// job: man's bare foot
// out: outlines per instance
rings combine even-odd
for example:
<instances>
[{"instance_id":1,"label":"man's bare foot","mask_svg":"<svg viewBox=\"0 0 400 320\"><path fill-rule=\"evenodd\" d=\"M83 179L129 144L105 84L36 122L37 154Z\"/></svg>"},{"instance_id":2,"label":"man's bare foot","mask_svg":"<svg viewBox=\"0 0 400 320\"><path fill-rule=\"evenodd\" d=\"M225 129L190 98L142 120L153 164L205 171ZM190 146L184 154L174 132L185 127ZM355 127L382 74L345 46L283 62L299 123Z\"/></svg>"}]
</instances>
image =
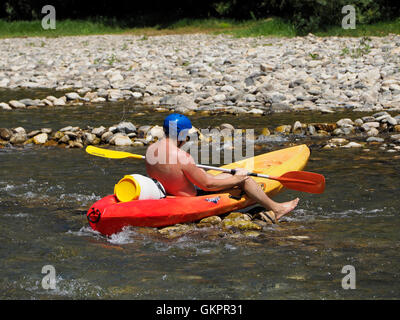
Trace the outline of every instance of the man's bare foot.
<instances>
[{"instance_id":1,"label":"man's bare foot","mask_svg":"<svg viewBox=\"0 0 400 320\"><path fill-rule=\"evenodd\" d=\"M287 214L293 210L297 205L299 201L299 198L294 199L294 200L282 203L277 203L276 207L273 208L276 218L276 220L278 220L283 216Z\"/></svg>"}]
</instances>

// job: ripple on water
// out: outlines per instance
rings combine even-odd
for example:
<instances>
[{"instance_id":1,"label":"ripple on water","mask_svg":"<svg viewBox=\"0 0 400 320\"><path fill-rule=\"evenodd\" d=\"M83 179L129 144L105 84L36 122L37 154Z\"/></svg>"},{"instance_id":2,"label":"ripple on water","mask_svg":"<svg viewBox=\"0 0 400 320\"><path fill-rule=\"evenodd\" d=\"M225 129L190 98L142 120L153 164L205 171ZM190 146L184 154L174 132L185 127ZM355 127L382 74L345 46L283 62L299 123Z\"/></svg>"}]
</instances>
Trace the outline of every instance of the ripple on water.
<instances>
[{"instance_id":1,"label":"ripple on water","mask_svg":"<svg viewBox=\"0 0 400 320\"><path fill-rule=\"evenodd\" d=\"M17 213L15 214L5 214L2 216L6 217L21 218L25 218L29 216L31 216L27 213Z\"/></svg>"},{"instance_id":2,"label":"ripple on water","mask_svg":"<svg viewBox=\"0 0 400 320\"><path fill-rule=\"evenodd\" d=\"M364 218L380 216L393 216L389 213L381 214L386 212L386 208L377 208L373 209L361 207L362 208L344 210L342 211L318 212L314 210L302 209L297 209L294 215L285 217L286 220L292 222L292 221L301 222L315 220L316 218L321 219L342 218L346 218L358 216L362 215Z\"/></svg>"},{"instance_id":3,"label":"ripple on water","mask_svg":"<svg viewBox=\"0 0 400 320\"><path fill-rule=\"evenodd\" d=\"M94 202L100 200L102 197L93 193L89 195L87 194L71 193L67 193L69 194L61 194L60 197L61 200L64 200L70 203L74 203L78 202L81 205L90 205Z\"/></svg>"},{"instance_id":4,"label":"ripple on water","mask_svg":"<svg viewBox=\"0 0 400 320\"><path fill-rule=\"evenodd\" d=\"M104 296L107 292L98 285L95 285L85 279L64 279L62 275L57 275L56 278L55 289L47 290L43 289L41 282L40 280L27 279L25 285L25 289L29 292L44 296L57 297L65 297L77 299L99 298Z\"/></svg>"},{"instance_id":5,"label":"ripple on water","mask_svg":"<svg viewBox=\"0 0 400 320\"><path fill-rule=\"evenodd\" d=\"M93 236L97 238L102 237L103 237L100 232L94 230L89 226L84 226L79 229L81 230L76 231L68 230L67 233L75 236L82 237Z\"/></svg>"}]
</instances>

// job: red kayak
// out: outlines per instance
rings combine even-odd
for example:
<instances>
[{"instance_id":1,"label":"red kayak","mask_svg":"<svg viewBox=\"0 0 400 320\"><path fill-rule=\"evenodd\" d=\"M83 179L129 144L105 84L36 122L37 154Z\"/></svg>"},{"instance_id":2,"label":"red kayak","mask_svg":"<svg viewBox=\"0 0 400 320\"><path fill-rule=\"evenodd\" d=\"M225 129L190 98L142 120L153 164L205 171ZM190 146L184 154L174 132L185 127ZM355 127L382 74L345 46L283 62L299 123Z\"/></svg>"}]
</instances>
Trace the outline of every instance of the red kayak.
<instances>
[{"instance_id":1,"label":"red kayak","mask_svg":"<svg viewBox=\"0 0 400 320\"><path fill-rule=\"evenodd\" d=\"M87 216L90 225L93 229L105 235L109 235L121 231L123 227L128 226L160 227L182 223L196 221L209 216L218 215L250 206L255 203L246 196L239 197L235 194L227 192L191 197L180 197L168 196L164 199L154 200L136 200L128 202L119 202L114 194L107 196L93 204L88 211ZM306 165L310 152L305 144L264 154L251 158L232 163L223 167L228 169L237 168L245 168L252 171L273 176L280 176L287 172L295 170L302 170ZM283 190L282 184L276 181L255 177L254 180L260 184L268 196L272 197ZM218 171L209 171L210 174L218 174Z\"/></svg>"}]
</instances>

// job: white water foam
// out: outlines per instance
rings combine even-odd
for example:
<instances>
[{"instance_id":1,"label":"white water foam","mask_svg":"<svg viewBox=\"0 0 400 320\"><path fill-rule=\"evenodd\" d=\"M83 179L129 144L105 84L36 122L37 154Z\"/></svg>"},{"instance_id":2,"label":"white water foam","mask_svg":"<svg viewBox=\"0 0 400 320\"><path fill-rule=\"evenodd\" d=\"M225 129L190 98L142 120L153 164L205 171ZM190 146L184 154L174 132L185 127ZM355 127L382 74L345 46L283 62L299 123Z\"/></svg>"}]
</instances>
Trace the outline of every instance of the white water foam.
<instances>
[{"instance_id":1,"label":"white water foam","mask_svg":"<svg viewBox=\"0 0 400 320\"><path fill-rule=\"evenodd\" d=\"M32 284L27 286L22 286L27 290L36 294L42 295L46 294L47 295L61 296L75 298L91 298L100 297L104 296L105 292L100 286L91 284L90 282L84 279L64 279L61 275L57 275L55 289L45 290L42 288L41 281L37 280Z\"/></svg>"},{"instance_id":2,"label":"white water foam","mask_svg":"<svg viewBox=\"0 0 400 320\"><path fill-rule=\"evenodd\" d=\"M100 200L101 198L100 196L93 193L89 195L75 193L72 193L68 194L61 194L60 198L61 200L65 200L73 202L78 202L83 205L89 205L96 201Z\"/></svg>"},{"instance_id":3,"label":"white water foam","mask_svg":"<svg viewBox=\"0 0 400 320\"><path fill-rule=\"evenodd\" d=\"M134 242L134 239L131 237L138 234L132 230L132 229L128 227L124 227L122 231L111 235L108 239L108 243L109 242L113 244L120 244L118 245L132 243Z\"/></svg>"},{"instance_id":4,"label":"white water foam","mask_svg":"<svg viewBox=\"0 0 400 320\"><path fill-rule=\"evenodd\" d=\"M94 230L89 226L84 226L78 231L73 231L69 230L65 233L70 234L77 236L90 236L103 237L100 232Z\"/></svg>"},{"instance_id":5,"label":"white water foam","mask_svg":"<svg viewBox=\"0 0 400 320\"><path fill-rule=\"evenodd\" d=\"M7 184L5 187L1 188L0 187L0 191L10 191L15 189L16 187L15 185L11 185Z\"/></svg>"},{"instance_id":6,"label":"white water foam","mask_svg":"<svg viewBox=\"0 0 400 320\"><path fill-rule=\"evenodd\" d=\"M282 220L291 222L308 221L312 221L316 219L329 219L333 217L338 218L346 218L354 216L362 215L364 217L376 217L378 213L381 217L381 213L387 211L386 207L381 208L369 209L363 207L355 209L351 209L340 211L325 211L320 206L314 210L306 209L295 209L292 214L283 217Z\"/></svg>"},{"instance_id":7,"label":"white water foam","mask_svg":"<svg viewBox=\"0 0 400 320\"><path fill-rule=\"evenodd\" d=\"M22 218L24 218L30 216L29 214L25 213L19 213L15 214L4 214L4 217Z\"/></svg>"}]
</instances>

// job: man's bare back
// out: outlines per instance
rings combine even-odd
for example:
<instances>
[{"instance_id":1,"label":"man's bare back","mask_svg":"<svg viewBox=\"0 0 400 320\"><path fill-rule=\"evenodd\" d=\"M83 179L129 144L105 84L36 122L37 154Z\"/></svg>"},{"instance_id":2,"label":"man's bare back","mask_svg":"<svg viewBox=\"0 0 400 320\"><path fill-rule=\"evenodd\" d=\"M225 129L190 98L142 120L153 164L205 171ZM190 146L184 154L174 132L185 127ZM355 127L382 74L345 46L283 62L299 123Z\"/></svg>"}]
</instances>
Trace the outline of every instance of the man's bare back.
<instances>
[{"instance_id":1,"label":"man's bare back","mask_svg":"<svg viewBox=\"0 0 400 320\"><path fill-rule=\"evenodd\" d=\"M183 169L183 165L188 161L194 162L191 156L187 153L178 148L174 142L167 138L164 138L149 146L146 153L146 169L149 176L159 181L164 187L167 193L168 194L178 196L196 196L196 190L194 186L185 175Z\"/></svg>"}]
</instances>

